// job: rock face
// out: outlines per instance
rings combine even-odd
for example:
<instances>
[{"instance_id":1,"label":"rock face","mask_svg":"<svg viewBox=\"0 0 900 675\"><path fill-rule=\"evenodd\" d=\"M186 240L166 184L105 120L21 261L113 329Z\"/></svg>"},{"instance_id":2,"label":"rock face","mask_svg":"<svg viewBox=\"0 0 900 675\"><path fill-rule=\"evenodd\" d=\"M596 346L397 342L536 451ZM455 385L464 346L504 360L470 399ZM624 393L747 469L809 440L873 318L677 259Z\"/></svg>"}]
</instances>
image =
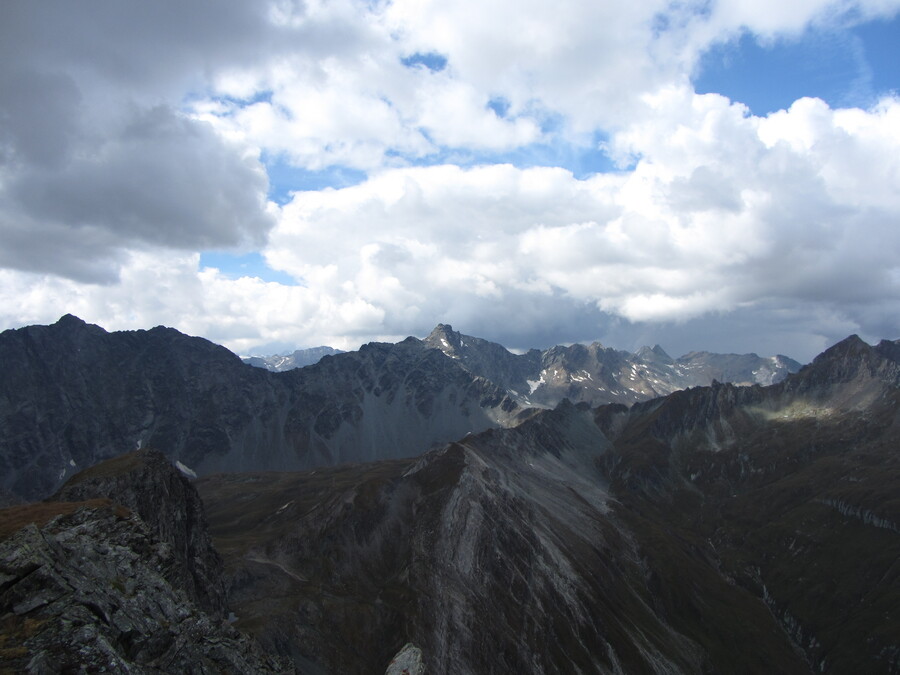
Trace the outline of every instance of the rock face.
<instances>
[{"instance_id":1,"label":"rock face","mask_svg":"<svg viewBox=\"0 0 900 675\"><path fill-rule=\"evenodd\" d=\"M222 559L213 547L208 532L203 505L194 487L159 451L140 450L112 459L76 474L51 498L56 502L77 502L103 497L127 508L141 519L156 539L172 548L175 564L167 576L174 585L183 589L195 604L216 619L224 619L226 606L225 590L222 579Z\"/></svg>"},{"instance_id":2,"label":"rock face","mask_svg":"<svg viewBox=\"0 0 900 675\"><path fill-rule=\"evenodd\" d=\"M325 672L378 672L407 641L421 648L428 673L530 672L775 673L847 672L894 673L899 671L900 541L900 462L896 442L900 419L900 343L884 342L873 348L853 337L829 350L800 372L770 387L714 384L628 407L562 404L513 428L484 431L412 459L323 469L310 473L206 477L197 484L207 505L214 541L220 542L239 622L273 651Z\"/></svg>"},{"instance_id":3,"label":"rock face","mask_svg":"<svg viewBox=\"0 0 900 675\"><path fill-rule=\"evenodd\" d=\"M311 365L317 363L326 356L338 354L345 352L326 346L296 350L291 354L283 355L240 357L245 364L275 372L281 372Z\"/></svg>"},{"instance_id":4,"label":"rock face","mask_svg":"<svg viewBox=\"0 0 900 675\"><path fill-rule=\"evenodd\" d=\"M31 500L48 495L77 470L138 447L158 447L196 472L309 468L342 462L417 455L432 445L516 419L521 409L503 390L459 367L456 363L412 338L396 345L370 343L357 352L329 357L313 366L284 373L272 373L245 365L227 349L167 328L111 333L68 315L52 326L34 326L0 333L0 476L0 487Z\"/></svg>"},{"instance_id":5,"label":"rock face","mask_svg":"<svg viewBox=\"0 0 900 675\"><path fill-rule=\"evenodd\" d=\"M554 407L564 398L593 405L612 403L629 404L668 394L688 387L709 385L714 380L739 384L772 384L799 370L800 364L785 356L760 357L755 354L735 355L695 351L673 360L660 346L645 347L634 353L607 348L596 342L590 345L557 346L543 351L533 350L521 355L512 354L498 344L460 334L447 325L441 323L425 340L425 344L446 354L472 373L483 377L510 391L511 396L524 406Z\"/></svg>"},{"instance_id":6,"label":"rock face","mask_svg":"<svg viewBox=\"0 0 900 675\"><path fill-rule=\"evenodd\" d=\"M89 500L72 502L48 502L14 507L0 511L0 668L4 672L56 673L63 672L203 673L283 673L291 670L278 660L263 653L254 641L223 622L222 578L211 576L210 557L214 556L205 533L192 530L199 525L197 495L189 484L186 491L159 463L162 457L145 455L121 459L95 469L93 474L62 490L60 496L74 498L79 491ZM202 579L210 588L198 588L199 577L190 575L192 565L205 566ZM93 489L130 503L131 509L108 499L98 498ZM211 607L212 612L202 611L195 599ZM147 495L142 495L139 480L146 481ZM138 512L147 510L147 523Z\"/></svg>"}]
</instances>

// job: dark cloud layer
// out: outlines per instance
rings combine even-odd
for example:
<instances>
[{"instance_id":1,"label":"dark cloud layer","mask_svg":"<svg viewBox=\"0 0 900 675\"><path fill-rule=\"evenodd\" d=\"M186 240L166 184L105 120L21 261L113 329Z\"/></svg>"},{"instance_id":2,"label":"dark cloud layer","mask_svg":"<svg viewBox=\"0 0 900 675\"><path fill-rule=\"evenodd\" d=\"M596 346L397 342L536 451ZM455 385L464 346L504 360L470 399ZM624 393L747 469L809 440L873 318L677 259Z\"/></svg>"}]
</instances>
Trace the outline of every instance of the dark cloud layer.
<instances>
[{"instance_id":1,"label":"dark cloud layer","mask_svg":"<svg viewBox=\"0 0 900 675\"><path fill-rule=\"evenodd\" d=\"M207 124L187 118L165 101L172 95L183 95L186 85L204 86L204 75L228 62L244 62L258 51L253 44L263 20L247 3L14 2L5 7L0 36L0 234L3 265L18 269L52 273L97 282L113 278L124 250L148 245L187 250L260 246L275 221L266 211L267 180L263 167L246 147L227 141Z\"/></svg>"}]
</instances>

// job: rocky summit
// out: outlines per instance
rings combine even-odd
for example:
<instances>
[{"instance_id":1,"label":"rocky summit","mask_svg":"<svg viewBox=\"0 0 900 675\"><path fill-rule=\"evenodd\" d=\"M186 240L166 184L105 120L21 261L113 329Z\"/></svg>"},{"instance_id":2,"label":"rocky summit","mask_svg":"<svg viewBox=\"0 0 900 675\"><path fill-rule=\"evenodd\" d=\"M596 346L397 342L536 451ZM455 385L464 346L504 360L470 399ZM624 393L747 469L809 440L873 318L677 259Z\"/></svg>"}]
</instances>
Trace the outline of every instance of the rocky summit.
<instances>
[{"instance_id":1,"label":"rocky summit","mask_svg":"<svg viewBox=\"0 0 900 675\"><path fill-rule=\"evenodd\" d=\"M738 384L772 384L799 370L800 364L786 356L760 357L755 354L717 354L706 352L692 352L673 360L660 346L645 347L634 353L605 347L597 342L587 345L556 346L542 351L533 349L523 354L513 354L498 344L456 332L449 325L439 324L425 340L425 344L444 353L470 372L487 379L506 389L517 402L524 406L554 407L565 398L594 405L617 403L629 404L694 386L710 385L713 380Z\"/></svg>"}]
</instances>

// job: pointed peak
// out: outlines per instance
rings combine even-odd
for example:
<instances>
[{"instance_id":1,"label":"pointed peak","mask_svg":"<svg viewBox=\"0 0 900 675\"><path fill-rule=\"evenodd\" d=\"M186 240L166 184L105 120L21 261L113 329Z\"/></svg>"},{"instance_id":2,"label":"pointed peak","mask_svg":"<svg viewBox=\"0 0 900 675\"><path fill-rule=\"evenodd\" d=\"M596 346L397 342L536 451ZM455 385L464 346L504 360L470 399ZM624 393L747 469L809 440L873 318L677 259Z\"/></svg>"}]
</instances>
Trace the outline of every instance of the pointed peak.
<instances>
[{"instance_id":1,"label":"pointed peak","mask_svg":"<svg viewBox=\"0 0 900 675\"><path fill-rule=\"evenodd\" d=\"M653 347L645 346L641 347L636 353L637 356L648 361L667 363L672 363L673 359L659 344L655 344Z\"/></svg>"},{"instance_id":2,"label":"pointed peak","mask_svg":"<svg viewBox=\"0 0 900 675\"><path fill-rule=\"evenodd\" d=\"M461 346L462 336L457 332L448 324L439 323L424 341L429 346L440 349L446 353L455 349Z\"/></svg>"},{"instance_id":3,"label":"pointed peak","mask_svg":"<svg viewBox=\"0 0 900 675\"><path fill-rule=\"evenodd\" d=\"M66 313L52 326L71 331L81 331L88 330L95 333L106 333L105 329L99 326L92 324L86 322L80 318L70 313Z\"/></svg>"},{"instance_id":4,"label":"pointed peak","mask_svg":"<svg viewBox=\"0 0 900 675\"><path fill-rule=\"evenodd\" d=\"M78 317L70 313L68 313L59 318L56 324L62 326L76 326L80 325L82 326L87 325L85 321Z\"/></svg>"},{"instance_id":5,"label":"pointed peak","mask_svg":"<svg viewBox=\"0 0 900 675\"><path fill-rule=\"evenodd\" d=\"M429 337L436 336L442 336L455 335L458 333L455 332L450 324L439 323L432 331Z\"/></svg>"},{"instance_id":6,"label":"pointed peak","mask_svg":"<svg viewBox=\"0 0 900 675\"><path fill-rule=\"evenodd\" d=\"M815 358L813 362L819 362L829 360L838 357L854 354L862 354L872 348L856 334L852 334L824 351Z\"/></svg>"}]
</instances>

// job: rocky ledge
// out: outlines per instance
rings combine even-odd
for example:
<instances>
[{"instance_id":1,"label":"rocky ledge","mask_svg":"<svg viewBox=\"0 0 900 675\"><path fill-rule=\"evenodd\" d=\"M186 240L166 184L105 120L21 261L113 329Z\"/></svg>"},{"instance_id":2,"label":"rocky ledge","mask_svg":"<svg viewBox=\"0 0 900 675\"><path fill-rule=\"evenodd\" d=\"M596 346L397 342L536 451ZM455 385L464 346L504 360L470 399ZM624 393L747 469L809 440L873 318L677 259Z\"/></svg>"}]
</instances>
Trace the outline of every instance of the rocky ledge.
<instances>
[{"instance_id":1,"label":"rocky ledge","mask_svg":"<svg viewBox=\"0 0 900 675\"><path fill-rule=\"evenodd\" d=\"M171 546L156 539L141 520L120 507L87 502L72 513L52 517L42 528L31 522L0 543L0 672L56 673L60 672L205 673L235 672L272 673L289 670L261 652L251 639L197 608L184 591L165 578L175 563Z\"/></svg>"},{"instance_id":2,"label":"rocky ledge","mask_svg":"<svg viewBox=\"0 0 900 675\"><path fill-rule=\"evenodd\" d=\"M241 633L222 618L226 608L220 559L209 543L202 506L195 490L159 453L141 452L122 456L75 476L51 501L0 509L0 672L56 673L65 672L193 673L291 673L294 669L263 652L254 640Z\"/></svg>"}]
</instances>

